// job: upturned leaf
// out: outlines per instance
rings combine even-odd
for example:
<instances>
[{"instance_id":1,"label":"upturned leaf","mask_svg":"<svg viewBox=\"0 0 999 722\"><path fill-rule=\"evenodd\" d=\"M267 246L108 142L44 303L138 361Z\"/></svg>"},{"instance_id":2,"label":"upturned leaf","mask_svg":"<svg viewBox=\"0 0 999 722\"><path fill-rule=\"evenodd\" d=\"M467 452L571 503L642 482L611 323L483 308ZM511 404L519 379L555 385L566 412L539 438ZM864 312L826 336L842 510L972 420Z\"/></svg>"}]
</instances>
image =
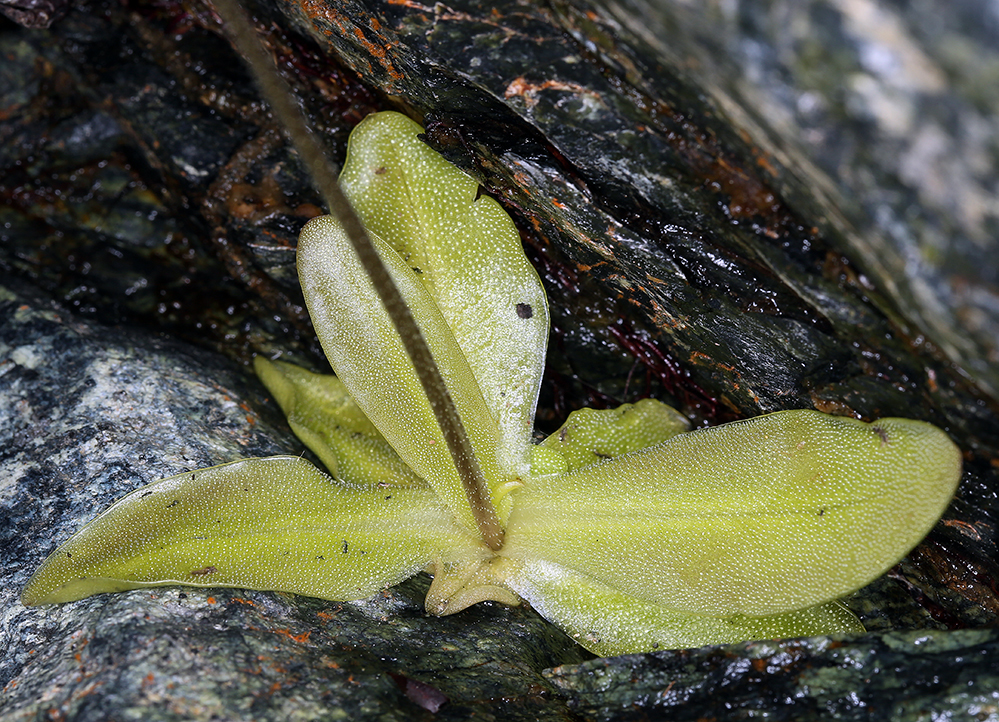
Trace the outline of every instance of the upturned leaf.
<instances>
[{"instance_id":1,"label":"upturned leaf","mask_svg":"<svg viewBox=\"0 0 999 722\"><path fill-rule=\"evenodd\" d=\"M634 451L652 446L689 429L689 422L673 408L653 399L644 399L634 404L624 404L616 408L599 410L590 408L577 409L570 413L563 426L532 449L532 474L540 475L570 471Z\"/></svg>"},{"instance_id":2,"label":"upturned leaf","mask_svg":"<svg viewBox=\"0 0 999 722\"><path fill-rule=\"evenodd\" d=\"M549 317L546 297L535 269L525 257L520 235L507 212L491 197L482 193L479 184L422 142L422 127L399 113L383 112L368 117L354 129L340 182L367 229L388 243L414 272L437 305L469 365L500 431L499 460L503 472L512 475L527 473L526 461L548 340Z\"/></svg>"},{"instance_id":3,"label":"upturned leaf","mask_svg":"<svg viewBox=\"0 0 999 722\"><path fill-rule=\"evenodd\" d=\"M420 127L400 114L382 113L367 117L352 133L342 182L426 338L460 414L502 520L509 512L508 491L520 484L516 477L528 473L529 441L547 341L547 307L537 274L526 261L513 223L490 197L477 194L477 184L419 140ZM467 498L430 406L401 341L337 221L327 216L312 220L303 230L298 247L300 280L312 320L331 365L366 415L409 466L427 481L461 522L475 528Z\"/></svg>"},{"instance_id":4,"label":"upturned leaf","mask_svg":"<svg viewBox=\"0 0 999 722\"><path fill-rule=\"evenodd\" d=\"M428 487L427 483L419 477L401 459L361 410L338 377L314 373L289 363L269 360L259 356L254 359L254 368L261 380L271 392L287 418L289 425L298 437L310 448L337 479L353 484L408 485Z\"/></svg>"}]
</instances>

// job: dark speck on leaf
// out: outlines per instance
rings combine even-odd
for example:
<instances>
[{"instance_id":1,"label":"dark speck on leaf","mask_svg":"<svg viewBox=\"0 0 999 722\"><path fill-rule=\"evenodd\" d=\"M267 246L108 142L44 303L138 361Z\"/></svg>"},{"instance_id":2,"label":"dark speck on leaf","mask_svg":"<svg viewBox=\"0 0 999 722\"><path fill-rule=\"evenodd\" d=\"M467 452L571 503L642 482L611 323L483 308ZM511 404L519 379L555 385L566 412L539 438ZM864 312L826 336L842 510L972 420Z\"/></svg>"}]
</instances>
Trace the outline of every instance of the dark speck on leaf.
<instances>
[{"instance_id":1,"label":"dark speck on leaf","mask_svg":"<svg viewBox=\"0 0 999 722\"><path fill-rule=\"evenodd\" d=\"M71 553L67 552L66 553L67 558L71 558L72 557Z\"/></svg>"},{"instance_id":2,"label":"dark speck on leaf","mask_svg":"<svg viewBox=\"0 0 999 722\"><path fill-rule=\"evenodd\" d=\"M190 573L191 576L205 576L213 574L217 571L216 567L212 566L207 566L203 568L196 570L192 570Z\"/></svg>"},{"instance_id":3,"label":"dark speck on leaf","mask_svg":"<svg viewBox=\"0 0 999 722\"><path fill-rule=\"evenodd\" d=\"M389 495L385 497L385 499L386 501L391 499L392 498L391 495Z\"/></svg>"},{"instance_id":4,"label":"dark speck on leaf","mask_svg":"<svg viewBox=\"0 0 999 722\"><path fill-rule=\"evenodd\" d=\"M343 544L342 550L344 554L348 553L348 542L345 540Z\"/></svg>"},{"instance_id":5,"label":"dark speck on leaf","mask_svg":"<svg viewBox=\"0 0 999 722\"><path fill-rule=\"evenodd\" d=\"M146 491L141 494L141 498L144 498L154 493L151 491Z\"/></svg>"},{"instance_id":6,"label":"dark speck on leaf","mask_svg":"<svg viewBox=\"0 0 999 722\"><path fill-rule=\"evenodd\" d=\"M181 502L180 501L176 499L172 501L167 505L167 508L171 508L179 504Z\"/></svg>"},{"instance_id":7,"label":"dark speck on leaf","mask_svg":"<svg viewBox=\"0 0 999 722\"><path fill-rule=\"evenodd\" d=\"M519 317L523 319L528 319L533 317L533 309L530 304L522 303L517 303L516 306L516 312Z\"/></svg>"},{"instance_id":8,"label":"dark speck on leaf","mask_svg":"<svg viewBox=\"0 0 999 722\"><path fill-rule=\"evenodd\" d=\"M383 166L381 166L376 169L375 169L374 173L377 175L381 175L387 172L387 169Z\"/></svg>"},{"instance_id":9,"label":"dark speck on leaf","mask_svg":"<svg viewBox=\"0 0 999 722\"><path fill-rule=\"evenodd\" d=\"M880 438L883 445L887 445L889 442L889 436L887 432L883 429L879 427L873 427L873 430L877 433Z\"/></svg>"},{"instance_id":10,"label":"dark speck on leaf","mask_svg":"<svg viewBox=\"0 0 999 722\"><path fill-rule=\"evenodd\" d=\"M818 516L823 516L825 512L825 508L820 508L818 511Z\"/></svg>"}]
</instances>

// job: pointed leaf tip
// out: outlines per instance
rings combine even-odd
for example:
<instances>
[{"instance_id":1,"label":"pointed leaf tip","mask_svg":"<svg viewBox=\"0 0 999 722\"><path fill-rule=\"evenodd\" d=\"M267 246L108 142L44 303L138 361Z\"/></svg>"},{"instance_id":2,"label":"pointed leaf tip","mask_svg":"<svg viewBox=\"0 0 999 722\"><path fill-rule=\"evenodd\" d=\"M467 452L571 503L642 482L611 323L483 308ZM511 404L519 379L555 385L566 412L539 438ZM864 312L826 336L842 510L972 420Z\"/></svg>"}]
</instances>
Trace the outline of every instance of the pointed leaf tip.
<instances>
[{"instance_id":1,"label":"pointed leaf tip","mask_svg":"<svg viewBox=\"0 0 999 722\"><path fill-rule=\"evenodd\" d=\"M273 457L245 460L166 478L130 493L91 522L48 557L22 591L24 605L66 602L100 593L176 584L205 587L234 587L291 592L334 600L362 599L417 572L435 558L463 549L476 549L479 543L457 526L429 489L409 487L359 487L338 483L299 457Z\"/></svg>"}]
</instances>

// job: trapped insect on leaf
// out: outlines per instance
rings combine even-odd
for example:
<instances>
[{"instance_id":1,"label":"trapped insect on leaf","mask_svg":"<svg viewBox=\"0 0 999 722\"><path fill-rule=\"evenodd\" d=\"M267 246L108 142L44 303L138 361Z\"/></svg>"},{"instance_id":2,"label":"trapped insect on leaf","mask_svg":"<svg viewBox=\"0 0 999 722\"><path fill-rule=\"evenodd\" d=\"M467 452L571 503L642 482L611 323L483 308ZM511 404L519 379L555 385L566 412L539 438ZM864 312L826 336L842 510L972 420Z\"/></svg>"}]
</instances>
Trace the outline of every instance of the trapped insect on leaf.
<instances>
[{"instance_id":1,"label":"trapped insect on leaf","mask_svg":"<svg viewBox=\"0 0 999 722\"><path fill-rule=\"evenodd\" d=\"M488 492L486 501L504 531L499 549L487 544L456 466L403 344L337 220L324 216L308 223L299 240L299 273L310 314L336 377L317 375L281 362L257 359L257 370L301 439L325 464L332 478L297 457L249 459L164 479L124 497L54 552L30 580L21 597L25 604L65 602L102 592L174 584L279 590L337 600L361 599L425 569L435 577L425 604L432 614L450 614L487 599L514 605L523 599L587 648L604 654L863 629L838 599L876 578L916 545L944 511L960 477L960 453L943 432L926 423L898 418L866 423L807 410L784 412L691 432L680 414L652 399L610 411L578 410L545 443L531 444L533 419L548 340L547 303L538 276L524 256L515 226L499 205L420 140L421 127L396 112L370 116L353 131L341 181L430 346L463 423Z\"/></svg>"}]
</instances>

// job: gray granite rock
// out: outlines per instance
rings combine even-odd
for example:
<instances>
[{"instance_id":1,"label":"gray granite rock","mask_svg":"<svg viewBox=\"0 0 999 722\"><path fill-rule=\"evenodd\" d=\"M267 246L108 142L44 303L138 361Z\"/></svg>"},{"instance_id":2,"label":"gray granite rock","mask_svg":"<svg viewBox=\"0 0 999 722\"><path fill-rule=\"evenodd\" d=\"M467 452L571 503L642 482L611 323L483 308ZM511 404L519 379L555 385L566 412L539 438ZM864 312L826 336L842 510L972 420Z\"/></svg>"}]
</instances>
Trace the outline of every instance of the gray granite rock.
<instances>
[{"instance_id":1,"label":"gray granite rock","mask_svg":"<svg viewBox=\"0 0 999 722\"><path fill-rule=\"evenodd\" d=\"M568 698L570 708L584 720L634 720L665 719L681 722L709 719L734 720L763 718L790 722L796 720L994 720L999 713L999 630L981 630L898 632L855 638L825 638L773 644L764 642L674 653L661 653L589 662L549 671L547 675Z\"/></svg>"},{"instance_id":2,"label":"gray granite rock","mask_svg":"<svg viewBox=\"0 0 999 722\"><path fill-rule=\"evenodd\" d=\"M419 577L366 602L341 604L265 592L168 588L99 596L64 605L25 609L16 597L33 568L60 542L118 496L160 476L245 456L292 451L300 448L261 398L262 390L241 368L217 356L148 334L82 322L22 283L0 285L0 467L0 543L3 547L0 631L0 718L6 722L41 719L278 720L469 718L524 720L703 718L706 712L737 720L765 712L772 719L872 719L925 719L924 713L995 715L998 673L996 632L925 630L849 638L760 643L590 661L578 647L528 609L480 605L449 619L428 618L421 606L428 580ZM868 626L883 626L874 612L867 610ZM929 619L913 619L908 623L931 626Z\"/></svg>"},{"instance_id":3,"label":"gray granite rock","mask_svg":"<svg viewBox=\"0 0 999 722\"><path fill-rule=\"evenodd\" d=\"M958 499L928 542L883 580L848 601L876 634L855 639L757 644L585 662L581 652L529 610L482 605L447 620L427 619L420 604L428 580L418 578L369 603L334 604L274 594L164 590L101 597L59 607L25 611L15 593L45 554L111 501L139 484L179 471L248 455L300 449L240 366L171 340L114 326L140 324L245 359L254 350L279 348L322 364L294 296L293 237L315 198L268 124L238 63L201 5L93 0L42 33L0 25L0 269L37 280L72 313L21 287L0 300L0 541L3 567L0 675L2 719L305 719L426 717L446 697L436 716L567 719L744 717L858 719L998 718L992 632L957 629L995 624L998 418L994 396L979 393L955 360L988 383L995 361L994 250L995 118L994 50L984 0L906 4L852 0L723 3L453 2L420 8L395 2L269 3L284 10L259 26L336 156L350 124L381 103L379 92L429 121L429 140L479 176L514 212L552 298L556 323L542 424L557 426L567 407L645 393L672 395L696 419L716 421L780 406L817 406L840 413L915 415L948 427L967 455ZM910 47L929 59L929 75L886 74L878 61ZM856 24L864 9L880 11L889 23ZM343 55L374 92L336 64ZM316 41L294 36L288 18ZM925 85L939 70L947 83ZM777 190L776 207L760 189Z\"/></svg>"},{"instance_id":4,"label":"gray granite rock","mask_svg":"<svg viewBox=\"0 0 999 722\"><path fill-rule=\"evenodd\" d=\"M917 2L854 0L751 0L735 3L693 3L614 0L605 4L626 27L648 39L661 55L686 66L693 77L709 86L742 126L753 129L781 154L796 156L797 170L819 194L829 194L857 231L853 244L920 326L995 393L999 384L999 266L981 261L999 251L999 44L999 13L991 0L924 0Z\"/></svg>"},{"instance_id":5,"label":"gray granite rock","mask_svg":"<svg viewBox=\"0 0 999 722\"><path fill-rule=\"evenodd\" d=\"M18 592L41 560L69 535L123 494L160 477L245 457L301 450L274 410L263 404L263 389L243 368L213 354L144 333L83 322L22 284L0 285L0 547L3 551L0 587L0 719L5 721L41 719L254 720L410 719L447 699L438 716L449 720L491 715L502 698L505 720L569 719L562 702L540 671L554 665L581 661L588 655L530 610L481 605L446 620L428 616L421 605L429 584L422 576L367 602L340 604L273 593L169 588L99 596L68 604L25 609L18 601Z\"/></svg>"}]
</instances>

